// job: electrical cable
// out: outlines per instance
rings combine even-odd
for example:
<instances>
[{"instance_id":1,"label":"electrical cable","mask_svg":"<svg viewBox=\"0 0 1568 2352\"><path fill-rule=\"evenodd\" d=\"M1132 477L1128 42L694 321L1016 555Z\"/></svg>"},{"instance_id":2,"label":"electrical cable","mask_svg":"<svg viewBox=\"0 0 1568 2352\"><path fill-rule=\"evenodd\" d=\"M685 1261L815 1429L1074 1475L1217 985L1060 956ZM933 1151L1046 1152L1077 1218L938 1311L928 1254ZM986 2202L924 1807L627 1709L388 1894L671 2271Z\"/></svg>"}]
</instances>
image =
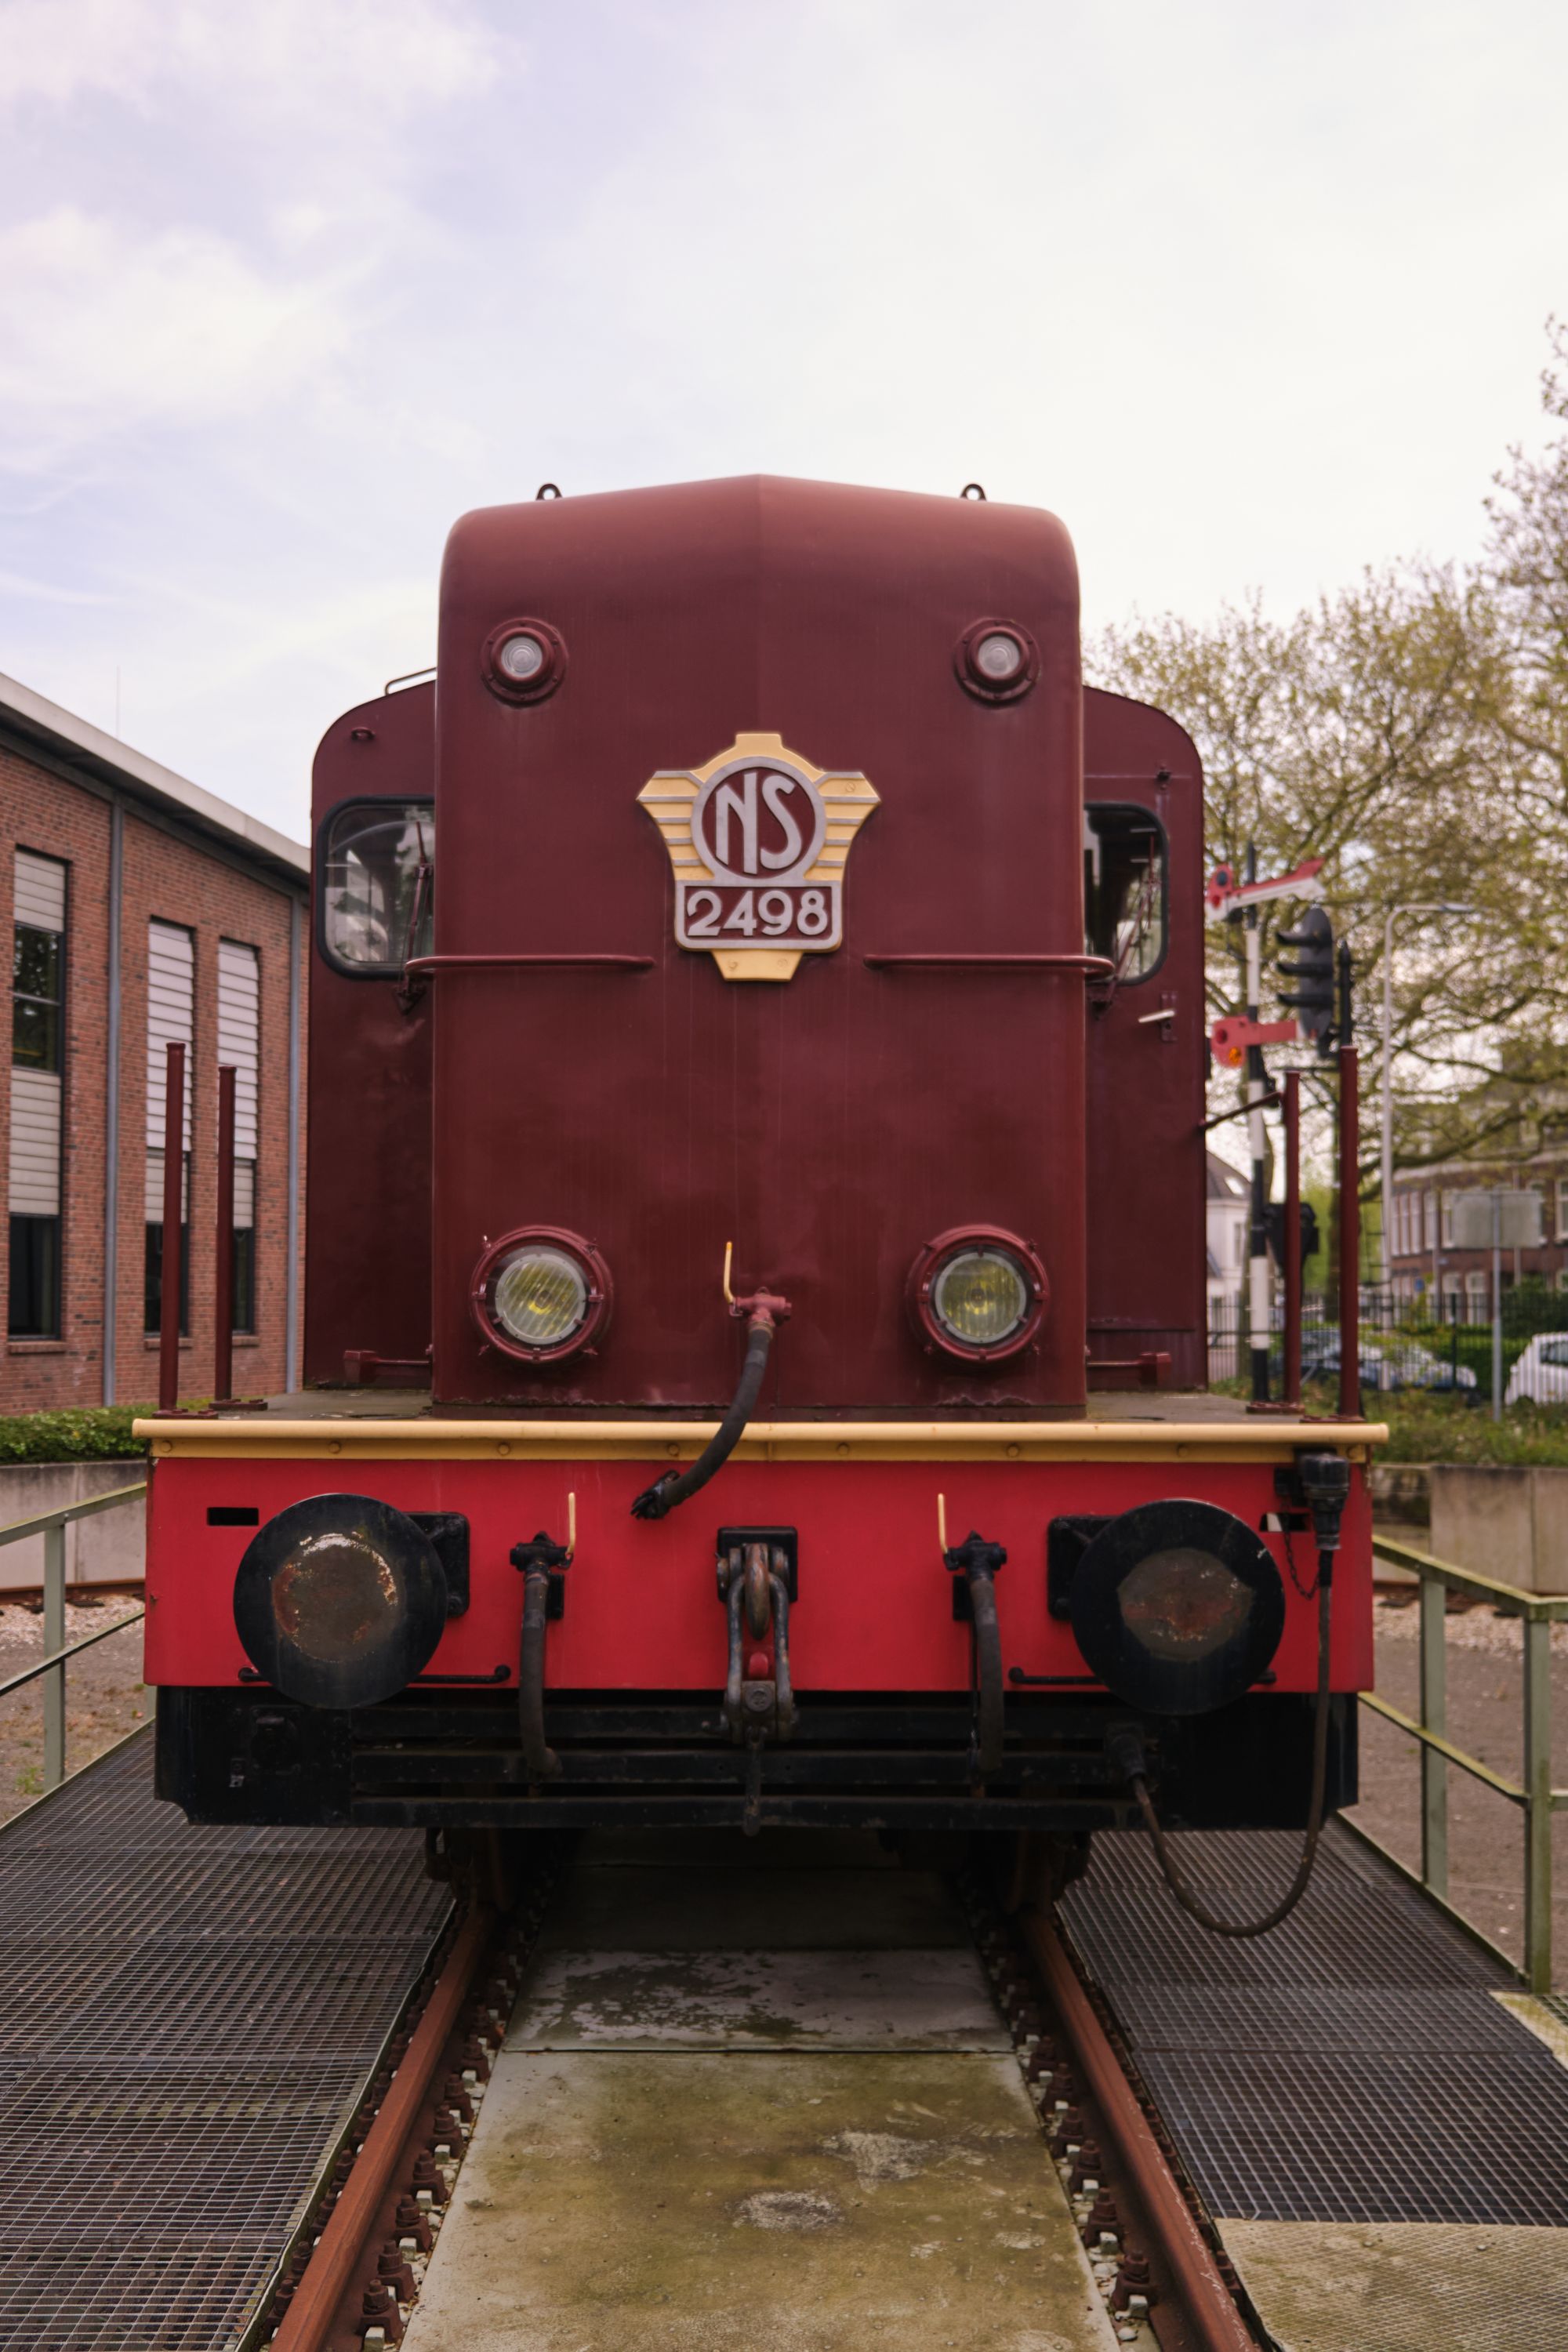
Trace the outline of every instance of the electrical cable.
<instances>
[{"instance_id":1,"label":"electrical cable","mask_svg":"<svg viewBox=\"0 0 1568 2352\"><path fill-rule=\"evenodd\" d=\"M1153 1844L1160 1868L1172 1895L1185 1912L1211 1932L1234 1938L1256 1938L1279 1925L1298 1905L1310 1882L1324 1820L1330 1703L1330 1644L1332 1552L1326 1549L1319 1554L1319 1653L1311 1789L1302 1852L1291 1885L1280 1900L1261 1918L1247 1922L1230 1921L1211 1911L1184 1878L1158 1818L1147 1783L1141 1745L1135 1733L1127 1736L1122 1748L1127 1778ZM1130 1751L1134 1742L1138 1745L1135 1766Z\"/></svg>"}]
</instances>

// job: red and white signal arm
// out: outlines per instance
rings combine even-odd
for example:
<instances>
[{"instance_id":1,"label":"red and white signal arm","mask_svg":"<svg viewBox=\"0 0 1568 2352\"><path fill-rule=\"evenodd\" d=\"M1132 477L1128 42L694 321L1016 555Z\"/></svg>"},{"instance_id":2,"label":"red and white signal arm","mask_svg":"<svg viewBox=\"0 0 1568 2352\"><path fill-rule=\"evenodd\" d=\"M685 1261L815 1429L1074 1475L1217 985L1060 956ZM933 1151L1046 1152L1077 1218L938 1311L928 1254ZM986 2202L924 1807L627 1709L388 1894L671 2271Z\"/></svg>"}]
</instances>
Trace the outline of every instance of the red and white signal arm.
<instances>
[{"instance_id":1,"label":"red and white signal arm","mask_svg":"<svg viewBox=\"0 0 1568 2352\"><path fill-rule=\"evenodd\" d=\"M784 747L777 733L741 734L731 747L697 770L657 772L637 796L658 826L670 857L676 887L675 937L683 950L711 952L728 980L789 980L804 954L835 951L842 942L844 870L858 829L879 800L863 773L824 771Z\"/></svg>"}]
</instances>

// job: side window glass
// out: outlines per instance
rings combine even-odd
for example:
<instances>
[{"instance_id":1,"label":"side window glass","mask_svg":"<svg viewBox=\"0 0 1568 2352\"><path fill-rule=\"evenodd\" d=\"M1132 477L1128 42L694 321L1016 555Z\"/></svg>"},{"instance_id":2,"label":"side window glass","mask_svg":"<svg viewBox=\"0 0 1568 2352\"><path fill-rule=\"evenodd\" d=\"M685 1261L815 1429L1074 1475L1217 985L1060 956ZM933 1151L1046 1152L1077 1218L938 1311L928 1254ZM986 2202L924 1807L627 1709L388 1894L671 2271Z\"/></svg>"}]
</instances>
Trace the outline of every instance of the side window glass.
<instances>
[{"instance_id":1,"label":"side window glass","mask_svg":"<svg viewBox=\"0 0 1568 2352\"><path fill-rule=\"evenodd\" d=\"M1167 908L1166 854L1163 829L1151 812L1129 805L1090 804L1084 811L1085 952L1110 960L1121 984L1132 984L1147 977L1162 961L1166 945Z\"/></svg>"},{"instance_id":2,"label":"side window glass","mask_svg":"<svg viewBox=\"0 0 1568 2352\"><path fill-rule=\"evenodd\" d=\"M435 827L431 803L350 803L333 813L322 829L320 879L322 945L329 961L344 970L365 974L397 974L410 958L430 952L433 920Z\"/></svg>"}]
</instances>

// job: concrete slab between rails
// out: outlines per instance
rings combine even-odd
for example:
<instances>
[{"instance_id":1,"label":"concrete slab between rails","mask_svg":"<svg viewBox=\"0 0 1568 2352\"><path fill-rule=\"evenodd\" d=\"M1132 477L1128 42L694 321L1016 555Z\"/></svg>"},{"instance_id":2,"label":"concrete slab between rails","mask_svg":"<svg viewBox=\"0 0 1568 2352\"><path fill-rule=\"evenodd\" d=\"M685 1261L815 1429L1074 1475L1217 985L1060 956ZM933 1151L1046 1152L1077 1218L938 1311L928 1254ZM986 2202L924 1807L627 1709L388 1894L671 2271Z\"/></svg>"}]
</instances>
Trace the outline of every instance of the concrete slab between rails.
<instances>
[{"instance_id":1,"label":"concrete slab between rails","mask_svg":"<svg viewBox=\"0 0 1568 2352\"><path fill-rule=\"evenodd\" d=\"M500 2058L405 2345L409 2352L1105 2352L1115 2344L1013 2057L923 2054L749 2055L508 2052Z\"/></svg>"},{"instance_id":2,"label":"concrete slab between rails","mask_svg":"<svg viewBox=\"0 0 1568 2352\"><path fill-rule=\"evenodd\" d=\"M973 1949L942 1948L923 1950L556 1949L542 1953L510 2027L507 2047L514 2052L724 2050L750 2052L816 2049L1003 2053L1011 2047Z\"/></svg>"},{"instance_id":3,"label":"concrete slab between rails","mask_svg":"<svg viewBox=\"0 0 1568 2352\"><path fill-rule=\"evenodd\" d=\"M1280 2352L1560 2352L1568 2336L1568 2229L1413 2222L1287 2222L1221 2219L1218 2224L1226 2247Z\"/></svg>"}]
</instances>

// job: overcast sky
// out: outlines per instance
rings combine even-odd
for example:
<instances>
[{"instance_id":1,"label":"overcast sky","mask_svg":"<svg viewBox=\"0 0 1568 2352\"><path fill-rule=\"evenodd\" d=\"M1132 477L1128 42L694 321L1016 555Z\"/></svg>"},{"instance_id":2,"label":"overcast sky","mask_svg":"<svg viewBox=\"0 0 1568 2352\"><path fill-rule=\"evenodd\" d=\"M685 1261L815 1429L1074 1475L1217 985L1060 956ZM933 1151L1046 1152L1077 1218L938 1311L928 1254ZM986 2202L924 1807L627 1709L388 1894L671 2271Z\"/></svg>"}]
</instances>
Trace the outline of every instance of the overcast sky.
<instances>
[{"instance_id":1,"label":"overcast sky","mask_svg":"<svg viewBox=\"0 0 1568 2352\"><path fill-rule=\"evenodd\" d=\"M456 514L559 481L567 492L760 469L1040 502L1066 518L1080 551L1087 626L1166 606L1197 617L1256 585L1281 610L1399 553L1473 554L1489 477L1510 440L1534 437L1546 314L1568 311L1567 11L1561 2L1079 0L0 0L0 667L107 727L135 746L299 835L313 744L334 713L431 657L440 546Z\"/></svg>"}]
</instances>

